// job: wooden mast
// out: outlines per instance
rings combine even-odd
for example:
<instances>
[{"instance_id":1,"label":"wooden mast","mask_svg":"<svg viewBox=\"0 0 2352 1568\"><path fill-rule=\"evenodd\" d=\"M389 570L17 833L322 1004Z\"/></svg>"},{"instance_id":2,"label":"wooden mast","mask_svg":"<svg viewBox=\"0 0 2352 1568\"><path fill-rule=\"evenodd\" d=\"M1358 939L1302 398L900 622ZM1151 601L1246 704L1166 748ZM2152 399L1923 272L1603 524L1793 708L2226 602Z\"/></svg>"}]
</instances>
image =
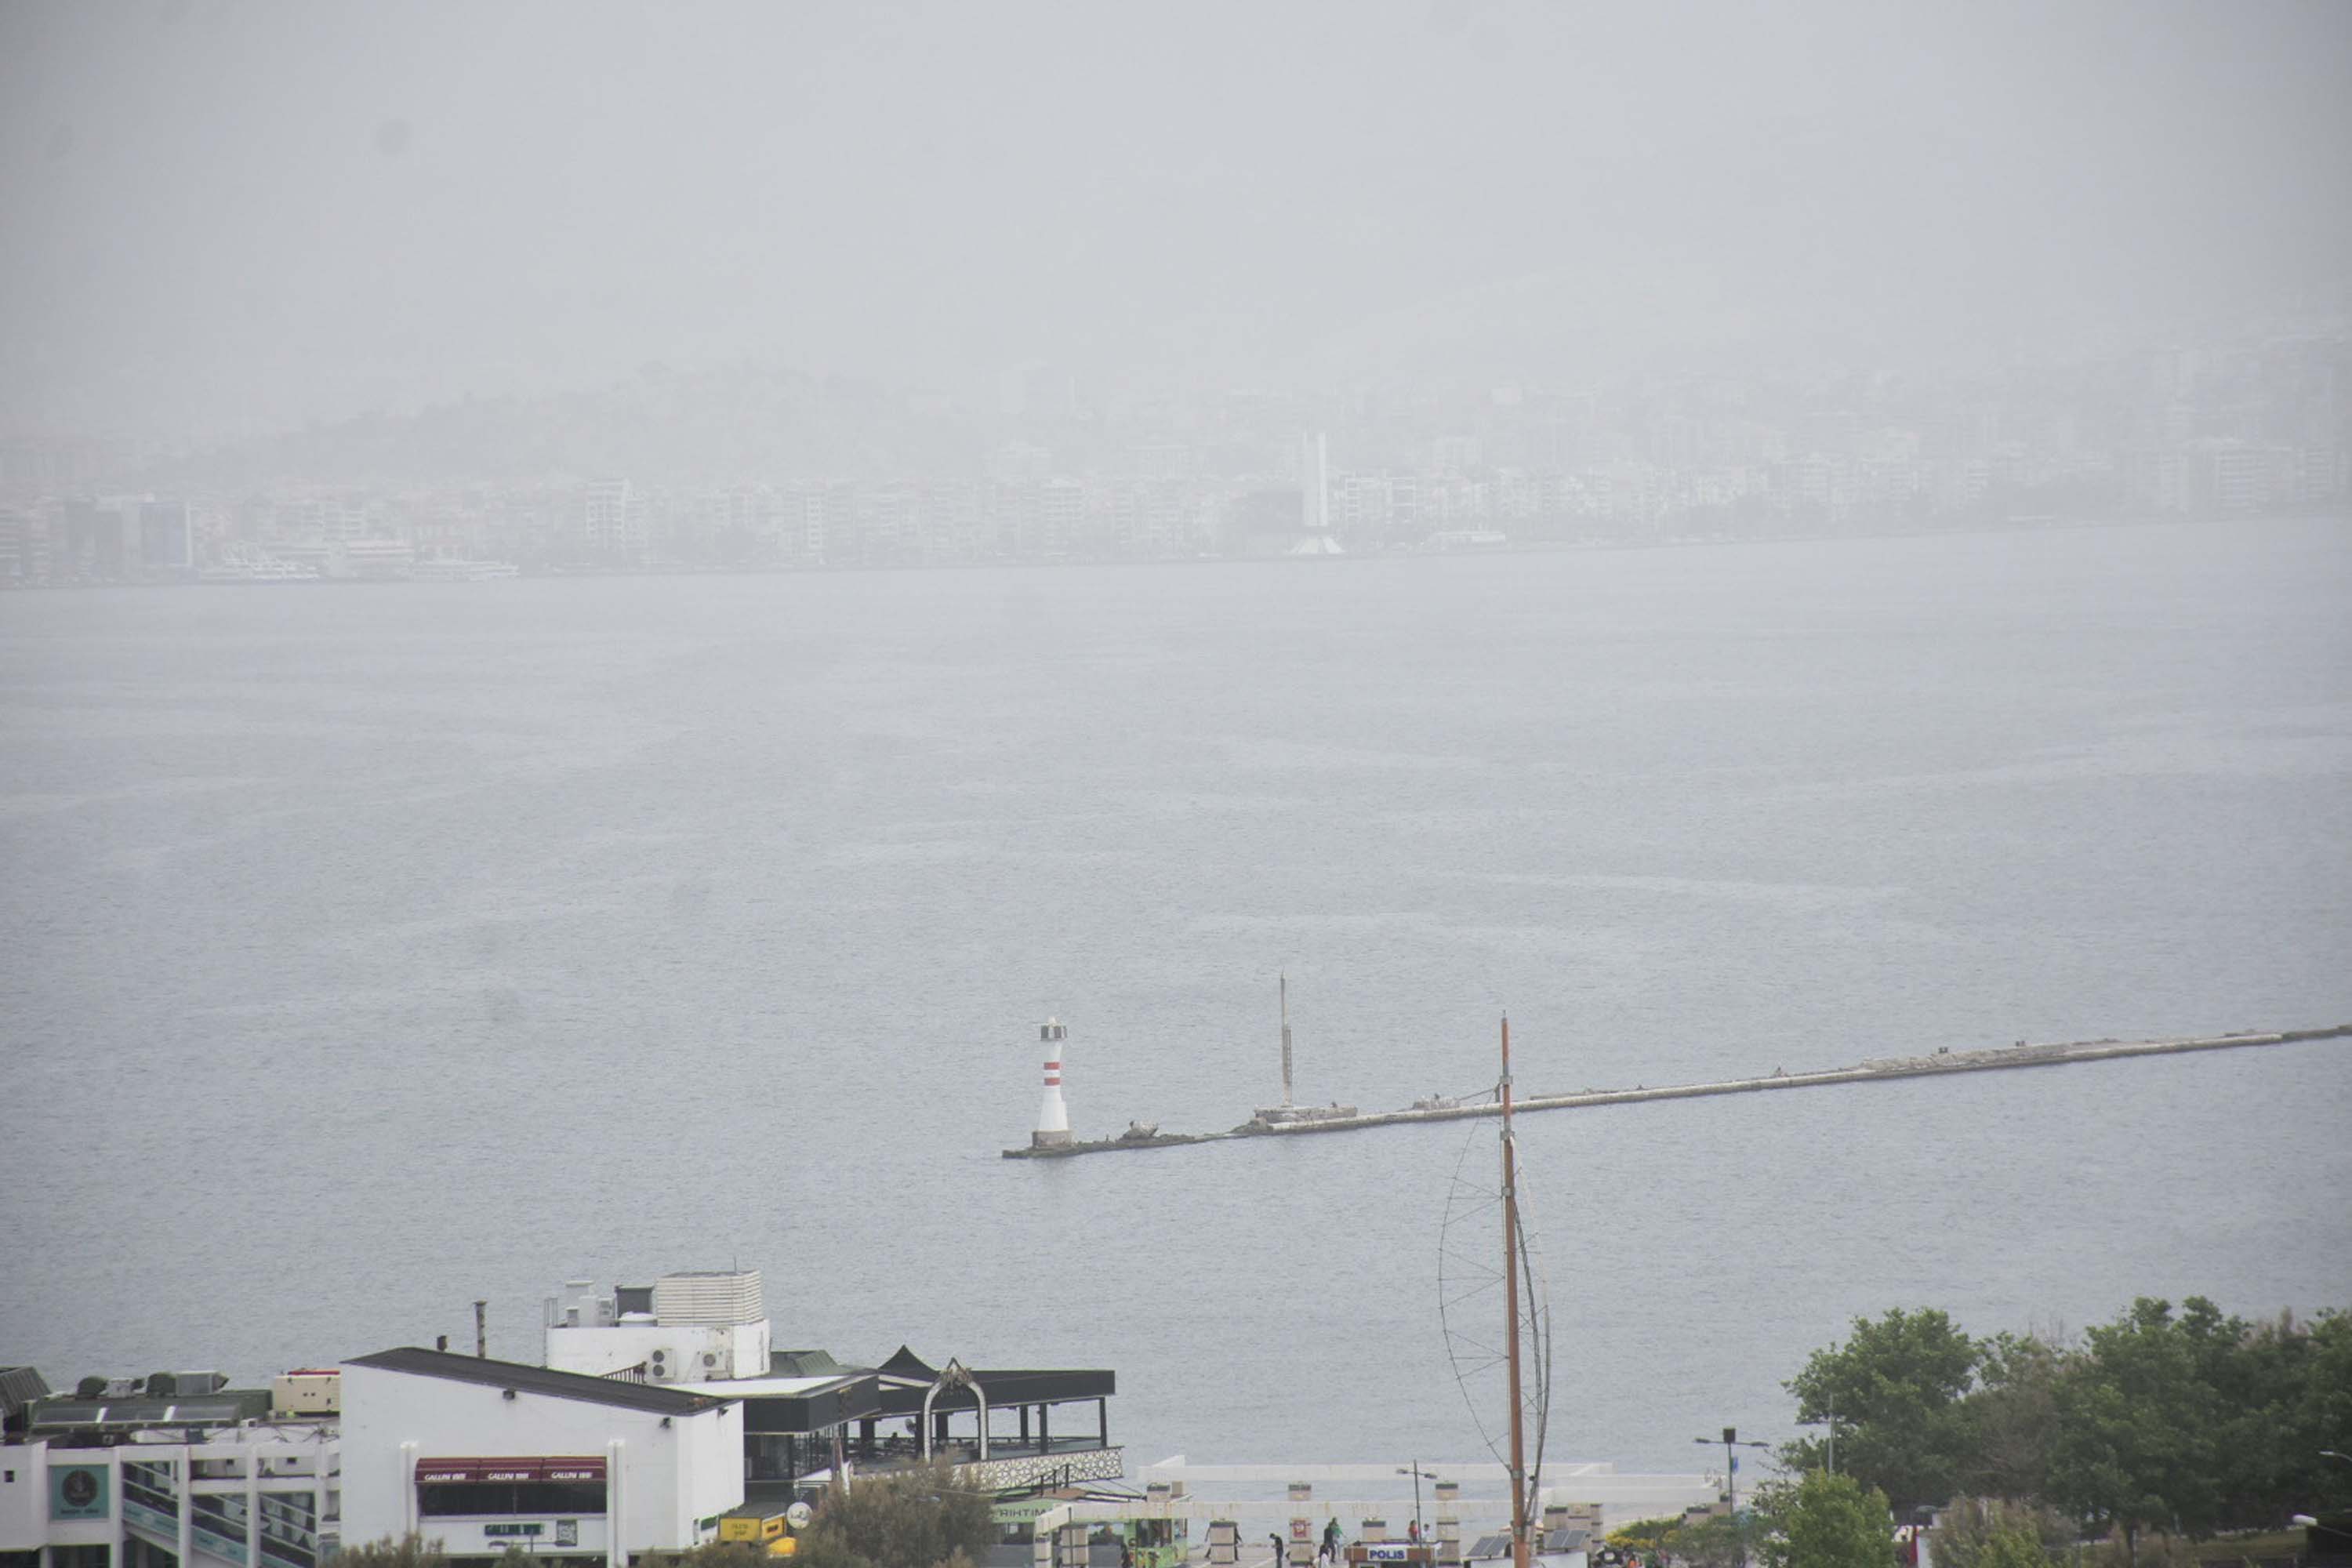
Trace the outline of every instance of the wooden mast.
<instances>
[{"instance_id":1,"label":"wooden mast","mask_svg":"<svg viewBox=\"0 0 2352 1568\"><path fill-rule=\"evenodd\" d=\"M1507 1336L1508 1394L1510 1405L1510 1477L1512 1491L1511 1539L1514 1568L1529 1568L1531 1551L1525 1467L1520 1322L1518 1291L1519 1232L1517 1205L1508 1021L1506 1015L1501 1023L1502 1074L1500 1083L1502 1170Z\"/></svg>"}]
</instances>

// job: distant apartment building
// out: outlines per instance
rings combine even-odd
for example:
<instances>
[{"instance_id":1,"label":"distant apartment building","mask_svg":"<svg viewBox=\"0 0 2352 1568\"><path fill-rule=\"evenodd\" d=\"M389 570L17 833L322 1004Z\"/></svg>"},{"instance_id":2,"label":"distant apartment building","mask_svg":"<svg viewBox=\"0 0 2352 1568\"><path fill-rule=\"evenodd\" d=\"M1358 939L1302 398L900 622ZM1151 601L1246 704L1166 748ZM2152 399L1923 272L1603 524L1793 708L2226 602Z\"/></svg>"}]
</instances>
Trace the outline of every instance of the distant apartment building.
<instances>
[{"instance_id":1,"label":"distant apartment building","mask_svg":"<svg viewBox=\"0 0 2352 1568\"><path fill-rule=\"evenodd\" d=\"M1059 479L1035 489L1035 546L1045 553L1066 554L1077 548L1086 530L1086 488L1076 479Z\"/></svg>"},{"instance_id":2,"label":"distant apartment building","mask_svg":"<svg viewBox=\"0 0 2352 1568\"><path fill-rule=\"evenodd\" d=\"M1141 444L1133 449L1132 457L1135 474L1139 479L1148 481L1171 481L1183 479L1193 473L1195 458L1191 447L1172 441Z\"/></svg>"},{"instance_id":3,"label":"distant apartment building","mask_svg":"<svg viewBox=\"0 0 2352 1568\"><path fill-rule=\"evenodd\" d=\"M1476 472L1483 466L1483 444L1479 437L1469 435L1453 435L1437 437L1432 444L1429 471L1442 479L1462 478Z\"/></svg>"},{"instance_id":4,"label":"distant apartment building","mask_svg":"<svg viewBox=\"0 0 2352 1568\"><path fill-rule=\"evenodd\" d=\"M0 582L16 582L34 580L29 567L31 521L22 510L0 508Z\"/></svg>"},{"instance_id":5,"label":"distant apartment building","mask_svg":"<svg viewBox=\"0 0 2352 1568\"><path fill-rule=\"evenodd\" d=\"M821 487L790 486L777 494L774 509L774 534L779 561L789 565L818 565L827 562L830 536L826 491Z\"/></svg>"},{"instance_id":6,"label":"distant apartment building","mask_svg":"<svg viewBox=\"0 0 2352 1568\"><path fill-rule=\"evenodd\" d=\"M278 498L272 510L270 535L276 539L310 541L323 543L368 537L373 531L366 506L359 498L337 493L306 493Z\"/></svg>"},{"instance_id":7,"label":"distant apartment building","mask_svg":"<svg viewBox=\"0 0 2352 1568\"><path fill-rule=\"evenodd\" d=\"M2237 439L2212 439L2190 443L2187 453L2189 496L2192 509L2207 515L2242 515L2264 511L2290 500L2298 488L2300 463L2294 448Z\"/></svg>"},{"instance_id":8,"label":"distant apartment building","mask_svg":"<svg viewBox=\"0 0 2352 1568\"><path fill-rule=\"evenodd\" d=\"M583 550L595 556L616 556L635 554L643 551L645 542L640 521L632 513L630 482L625 478L590 481L583 489L580 539Z\"/></svg>"},{"instance_id":9,"label":"distant apartment building","mask_svg":"<svg viewBox=\"0 0 2352 1568\"><path fill-rule=\"evenodd\" d=\"M195 543L192 513L186 500L152 498L136 502L138 523L138 563L142 570L152 572L184 571L195 565Z\"/></svg>"}]
</instances>

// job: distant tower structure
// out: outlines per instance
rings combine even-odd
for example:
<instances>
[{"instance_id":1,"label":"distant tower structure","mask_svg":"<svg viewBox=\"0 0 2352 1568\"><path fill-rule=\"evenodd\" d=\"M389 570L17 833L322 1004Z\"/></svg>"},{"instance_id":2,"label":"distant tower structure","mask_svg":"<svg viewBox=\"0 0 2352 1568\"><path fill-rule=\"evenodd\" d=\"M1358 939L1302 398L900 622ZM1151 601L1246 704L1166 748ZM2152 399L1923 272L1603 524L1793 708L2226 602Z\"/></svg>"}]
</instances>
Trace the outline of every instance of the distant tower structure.
<instances>
[{"instance_id":1,"label":"distant tower structure","mask_svg":"<svg viewBox=\"0 0 2352 1568\"><path fill-rule=\"evenodd\" d=\"M1279 976L1278 983L1280 1004L1280 1031L1283 1091L1282 1107L1286 1110L1293 1107L1293 1056L1292 1035L1287 1015L1286 994L1286 972Z\"/></svg>"},{"instance_id":2,"label":"distant tower structure","mask_svg":"<svg viewBox=\"0 0 2352 1568\"><path fill-rule=\"evenodd\" d=\"M1328 533L1330 526L1328 498L1328 439L1326 434L1318 431L1304 435L1301 441L1302 531L1309 534Z\"/></svg>"},{"instance_id":3,"label":"distant tower structure","mask_svg":"<svg viewBox=\"0 0 2352 1568\"><path fill-rule=\"evenodd\" d=\"M1045 1078L1044 1096L1036 1129L1033 1132L1033 1147L1066 1146L1072 1142L1066 1109L1061 1088L1063 1045L1067 1030L1057 1019L1050 1018L1040 1028L1040 1038L1049 1053L1044 1065Z\"/></svg>"},{"instance_id":4,"label":"distant tower structure","mask_svg":"<svg viewBox=\"0 0 2352 1568\"><path fill-rule=\"evenodd\" d=\"M1287 972L1278 974L1278 991L1282 1058L1282 1097L1280 1105L1259 1107L1254 1111L1252 1125L1262 1131L1349 1119L1357 1116L1357 1107L1334 1101L1326 1106L1297 1106L1294 1101L1293 1040L1287 1008Z\"/></svg>"}]
</instances>

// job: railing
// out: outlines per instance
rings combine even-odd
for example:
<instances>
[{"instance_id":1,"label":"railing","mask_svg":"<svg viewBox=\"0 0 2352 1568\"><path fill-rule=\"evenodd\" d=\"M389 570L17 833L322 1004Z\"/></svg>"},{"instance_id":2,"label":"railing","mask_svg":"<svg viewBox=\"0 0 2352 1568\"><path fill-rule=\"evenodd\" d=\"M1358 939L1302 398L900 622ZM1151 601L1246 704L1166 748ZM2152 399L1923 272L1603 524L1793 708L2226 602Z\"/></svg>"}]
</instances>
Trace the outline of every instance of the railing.
<instances>
[{"instance_id":1,"label":"railing","mask_svg":"<svg viewBox=\"0 0 2352 1568\"><path fill-rule=\"evenodd\" d=\"M125 1500L138 1504L164 1516L176 1520L179 1505L176 1497L170 1492L133 1479L132 1468L126 1466L123 1472L122 1490Z\"/></svg>"},{"instance_id":2,"label":"railing","mask_svg":"<svg viewBox=\"0 0 2352 1568\"><path fill-rule=\"evenodd\" d=\"M1045 1439L992 1433L989 1438L987 1458L992 1460L1103 1451L1118 1446L1096 1435ZM856 1463L869 1468L919 1464L923 1457L920 1445L910 1437L898 1436L876 1439L871 1445L847 1444L848 1457ZM961 1435L934 1440L929 1448L932 1458L958 1463L976 1462L981 1458L977 1437Z\"/></svg>"}]
</instances>

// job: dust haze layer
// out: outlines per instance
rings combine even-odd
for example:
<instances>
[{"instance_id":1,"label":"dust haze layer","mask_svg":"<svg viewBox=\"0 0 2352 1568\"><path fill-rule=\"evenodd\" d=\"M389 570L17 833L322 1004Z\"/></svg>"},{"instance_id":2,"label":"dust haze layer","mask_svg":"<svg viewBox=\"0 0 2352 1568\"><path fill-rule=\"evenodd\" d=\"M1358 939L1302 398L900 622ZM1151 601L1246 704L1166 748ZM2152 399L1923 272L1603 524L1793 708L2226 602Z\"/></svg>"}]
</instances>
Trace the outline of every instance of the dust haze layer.
<instances>
[{"instance_id":1,"label":"dust haze layer","mask_svg":"<svg viewBox=\"0 0 2352 1568\"><path fill-rule=\"evenodd\" d=\"M1595 372L1685 355L1937 353L2072 335L2342 280L2352 217L2351 11L2340 5L1600 7L1467 3L1131 7L438 4L381 9L193 0L109 7L23 0L1 9L0 416L25 426L232 435L450 398L602 384L649 360L691 363L751 355L968 391L1029 360L1224 381Z\"/></svg>"}]
</instances>

